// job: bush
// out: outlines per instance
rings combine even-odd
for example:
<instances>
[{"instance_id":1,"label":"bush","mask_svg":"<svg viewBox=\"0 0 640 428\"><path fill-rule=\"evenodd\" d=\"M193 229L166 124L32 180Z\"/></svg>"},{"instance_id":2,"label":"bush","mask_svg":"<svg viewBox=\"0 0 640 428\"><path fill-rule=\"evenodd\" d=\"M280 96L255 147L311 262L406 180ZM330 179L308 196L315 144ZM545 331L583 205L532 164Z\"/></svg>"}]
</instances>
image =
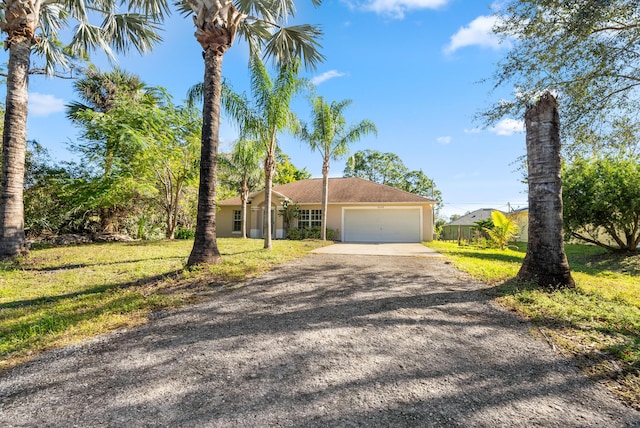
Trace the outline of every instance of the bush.
<instances>
[{"instance_id":1,"label":"bush","mask_svg":"<svg viewBox=\"0 0 640 428\"><path fill-rule=\"evenodd\" d=\"M191 239L195 237L195 232L192 230L184 228L178 227L180 228L177 228L174 235L175 239L182 239L186 240L187 239Z\"/></svg>"},{"instance_id":2,"label":"bush","mask_svg":"<svg viewBox=\"0 0 640 428\"><path fill-rule=\"evenodd\" d=\"M321 227L311 227L302 229L294 228L288 230L286 238L292 240L317 239L321 239ZM327 240L335 241L338 237L338 231L333 229L327 229L326 234Z\"/></svg>"}]
</instances>

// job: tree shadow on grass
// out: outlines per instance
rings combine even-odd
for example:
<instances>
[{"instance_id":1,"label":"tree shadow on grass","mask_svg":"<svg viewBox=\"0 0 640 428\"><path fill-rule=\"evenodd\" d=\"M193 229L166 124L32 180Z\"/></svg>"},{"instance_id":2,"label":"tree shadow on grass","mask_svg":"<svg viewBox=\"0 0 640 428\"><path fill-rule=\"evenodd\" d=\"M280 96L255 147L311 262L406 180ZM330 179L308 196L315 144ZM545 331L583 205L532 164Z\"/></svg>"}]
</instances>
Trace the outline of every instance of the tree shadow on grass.
<instances>
[{"instance_id":1,"label":"tree shadow on grass","mask_svg":"<svg viewBox=\"0 0 640 428\"><path fill-rule=\"evenodd\" d=\"M576 363L590 378L607 383L628 405L640 410L640 362L637 357L640 346L640 334L637 319L628 319L617 311L605 311L599 314L600 308L595 308L591 311L583 309L579 311L569 311L573 316L560 315L555 316L554 311L538 310L528 319L550 343L560 340L563 353L569 354ZM533 283L521 282L514 278L484 291L495 297L509 296L527 301L526 293L542 291L552 299L555 293L575 294L572 304L580 305L580 300L590 301L589 296L578 289L569 289L545 291ZM542 330L553 332L547 336ZM600 306L606 305L604 301Z\"/></svg>"},{"instance_id":2,"label":"tree shadow on grass","mask_svg":"<svg viewBox=\"0 0 640 428\"><path fill-rule=\"evenodd\" d=\"M111 290L124 289L134 287L143 286L165 280L168 278L176 278L184 271L180 269L156 275L144 277L133 281L107 284L71 293L60 294L60 295L47 296L31 299L18 300L5 303L0 303L0 309L19 308L52 304L63 300L72 299L93 294L105 293Z\"/></svg>"}]
</instances>

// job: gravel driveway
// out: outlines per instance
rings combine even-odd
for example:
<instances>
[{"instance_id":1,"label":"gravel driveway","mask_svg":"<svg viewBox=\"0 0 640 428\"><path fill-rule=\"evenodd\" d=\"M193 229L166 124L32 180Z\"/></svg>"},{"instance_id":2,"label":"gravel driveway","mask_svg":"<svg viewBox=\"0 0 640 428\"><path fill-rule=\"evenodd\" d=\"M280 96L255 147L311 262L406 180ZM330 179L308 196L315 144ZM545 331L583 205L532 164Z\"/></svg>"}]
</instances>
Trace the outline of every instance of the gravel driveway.
<instances>
[{"instance_id":1,"label":"gravel driveway","mask_svg":"<svg viewBox=\"0 0 640 428\"><path fill-rule=\"evenodd\" d=\"M0 426L102 426L327 427L473 427L556 427L603 427L640 426L640 414L617 401L608 391L585 378L571 362L555 354L548 345L529 336L530 325L492 304L482 291L483 285L473 282L439 258L324 255L316 254L280 267L234 291L221 290L209 301L175 312L156 315L147 325L105 336L85 344L51 352L0 377Z\"/></svg>"}]
</instances>

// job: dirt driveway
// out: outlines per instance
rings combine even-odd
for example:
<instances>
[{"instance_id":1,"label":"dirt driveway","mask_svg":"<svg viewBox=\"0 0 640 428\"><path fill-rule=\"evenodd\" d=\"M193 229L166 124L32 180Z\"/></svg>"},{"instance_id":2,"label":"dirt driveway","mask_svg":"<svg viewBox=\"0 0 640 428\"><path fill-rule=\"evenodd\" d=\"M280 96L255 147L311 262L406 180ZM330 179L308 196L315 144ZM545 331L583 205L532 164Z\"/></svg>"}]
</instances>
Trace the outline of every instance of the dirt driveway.
<instances>
[{"instance_id":1,"label":"dirt driveway","mask_svg":"<svg viewBox=\"0 0 640 428\"><path fill-rule=\"evenodd\" d=\"M0 377L0 426L97 426L130 427L140 426L285 427L498 427L605 427L640 426L640 414L616 401L609 392L582 376L571 362L556 355L545 342L535 340L528 334L529 325L491 304L478 285L438 258L325 255L315 254L279 268L237 290L216 292L210 301L168 314L158 314L148 325L100 338L84 345L49 353Z\"/></svg>"}]
</instances>

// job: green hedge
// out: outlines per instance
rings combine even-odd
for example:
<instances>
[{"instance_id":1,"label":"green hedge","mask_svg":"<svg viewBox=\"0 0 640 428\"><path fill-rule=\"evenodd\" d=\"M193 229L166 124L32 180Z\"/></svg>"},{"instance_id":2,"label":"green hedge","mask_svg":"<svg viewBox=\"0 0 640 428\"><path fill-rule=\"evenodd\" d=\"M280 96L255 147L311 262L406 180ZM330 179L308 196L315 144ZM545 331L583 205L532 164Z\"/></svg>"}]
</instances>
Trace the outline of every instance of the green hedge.
<instances>
[{"instance_id":1,"label":"green hedge","mask_svg":"<svg viewBox=\"0 0 640 428\"><path fill-rule=\"evenodd\" d=\"M292 240L317 239L321 239L321 227L312 227L301 229L295 228L288 230L286 238ZM327 240L335 241L338 240L339 235L337 230L331 229L326 229L326 236Z\"/></svg>"}]
</instances>

